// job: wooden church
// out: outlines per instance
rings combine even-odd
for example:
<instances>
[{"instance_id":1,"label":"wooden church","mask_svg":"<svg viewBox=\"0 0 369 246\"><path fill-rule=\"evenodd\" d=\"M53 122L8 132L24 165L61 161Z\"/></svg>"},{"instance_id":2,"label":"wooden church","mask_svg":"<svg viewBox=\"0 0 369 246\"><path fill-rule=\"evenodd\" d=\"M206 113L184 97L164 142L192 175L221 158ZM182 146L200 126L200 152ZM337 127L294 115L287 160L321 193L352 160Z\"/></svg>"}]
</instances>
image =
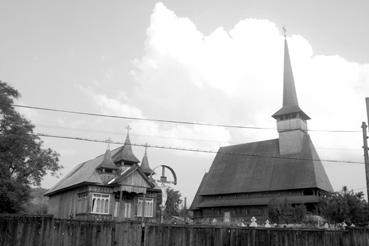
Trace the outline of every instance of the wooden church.
<instances>
[{"instance_id":1,"label":"wooden church","mask_svg":"<svg viewBox=\"0 0 369 246\"><path fill-rule=\"evenodd\" d=\"M310 118L299 106L295 88L287 41L285 38L284 47L283 107L271 116L276 119L279 138L275 139L228 146L220 148L208 172L204 175L191 206L195 221L210 221L215 219L218 221L244 219L250 220L252 216L261 219L266 219L268 206L273 203L283 203L287 201L291 205L304 204L308 210L313 211L321 196L333 190L325 171L308 133L307 122Z\"/></svg>"},{"instance_id":2,"label":"wooden church","mask_svg":"<svg viewBox=\"0 0 369 246\"><path fill-rule=\"evenodd\" d=\"M111 151L109 147L104 154L82 163L78 165L44 195L49 196L48 207L48 212L58 218L66 218L102 220L115 220L119 221L130 220L140 220L144 217L146 221L155 222L160 220L159 204L161 203L161 189L157 185L150 175L152 171L149 165L146 148L141 164L133 152L128 131L124 145Z\"/></svg>"}]
</instances>

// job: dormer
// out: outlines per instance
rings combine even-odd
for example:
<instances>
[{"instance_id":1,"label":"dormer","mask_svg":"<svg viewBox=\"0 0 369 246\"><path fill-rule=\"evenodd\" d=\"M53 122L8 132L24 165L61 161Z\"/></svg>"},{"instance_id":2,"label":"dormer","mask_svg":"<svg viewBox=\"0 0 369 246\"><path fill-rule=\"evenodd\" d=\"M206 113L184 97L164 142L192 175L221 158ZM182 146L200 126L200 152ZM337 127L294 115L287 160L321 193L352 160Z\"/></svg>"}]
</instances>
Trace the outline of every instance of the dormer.
<instances>
[{"instance_id":1,"label":"dormer","mask_svg":"<svg viewBox=\"0 0 369 246\"><path fill-rule=\"evenodd\" d=\"M108 148L105 153L102 162L96 167L96 171L98 172L103 183L106 183L116 176L116 171L117 173L118 168L114 163L112 160L111 156L111 152L109 148Z\"/></svg>"}]
</instances>

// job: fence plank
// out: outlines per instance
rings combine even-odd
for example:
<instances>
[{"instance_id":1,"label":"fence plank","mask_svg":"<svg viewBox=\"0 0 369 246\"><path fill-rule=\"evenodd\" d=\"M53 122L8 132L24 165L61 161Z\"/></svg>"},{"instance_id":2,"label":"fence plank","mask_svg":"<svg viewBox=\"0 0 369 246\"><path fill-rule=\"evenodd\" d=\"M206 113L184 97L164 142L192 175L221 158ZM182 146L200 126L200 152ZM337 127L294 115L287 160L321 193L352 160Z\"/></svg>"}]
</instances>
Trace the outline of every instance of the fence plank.
<instances>
[{"instance_id":1,"label":"fence plank","mask_svg":"<svg viewBox=\"0 0 369 246\"><path fill-rule=\"evenodd\" d=\"M147 224L143 229L140 223L132 222L92 221L65 220L48 217L0 215L0 246L44 246L48 245L59 246L178 246L269 246L304 246L310 245L333 246L363 246L369 245L369 228L350 228L346 230L295 229L273 228L249 228L202 225L169 225Z\"/></svg>"}]
</instances>

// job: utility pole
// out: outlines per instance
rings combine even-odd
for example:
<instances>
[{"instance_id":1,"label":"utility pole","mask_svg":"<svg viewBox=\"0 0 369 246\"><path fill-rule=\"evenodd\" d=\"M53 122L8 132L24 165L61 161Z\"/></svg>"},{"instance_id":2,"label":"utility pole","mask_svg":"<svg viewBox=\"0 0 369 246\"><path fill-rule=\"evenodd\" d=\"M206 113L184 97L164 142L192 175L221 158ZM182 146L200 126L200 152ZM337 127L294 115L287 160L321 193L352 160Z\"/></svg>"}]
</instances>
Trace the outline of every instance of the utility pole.
<instances>
[{"instance_id":1,"label":"utility pole","mask_svg":"<svg viewBox=\"0 0 369 246\"><path fill-rule=\"evenodd\" d=\"M366 180L367 196L368 202L369 200L369 164L368 147L368 143L367 130L367 126L365 122L362 122L362 126L363 138L363 142L364 160L365 166Z\"/></svg>"},{"instance_id":2,"label":"utility pole","mask_svg":"<svg viewBox=\"0 0 369 246\"><path fill-rule=\"evenodd\" d=\"M369 124L369 97L366 97L366 106L367 114L367 118L368 122L367 120L368 124Z\"/></svg>"},{"instance_id":3,"label":"utility pole","mask_svg":"<svg viewBox=\"0 0 369 246\"><path fill-rule=\"evenodd\" d=\"M369 164L368 145L367 126L365 122L362 122L363 140L364 161L365 163L366 182L367 194L367 199L369 203ZM369 124L369 97L366 97L366 104L367 118Z\"/></svg>"}]
</instances>

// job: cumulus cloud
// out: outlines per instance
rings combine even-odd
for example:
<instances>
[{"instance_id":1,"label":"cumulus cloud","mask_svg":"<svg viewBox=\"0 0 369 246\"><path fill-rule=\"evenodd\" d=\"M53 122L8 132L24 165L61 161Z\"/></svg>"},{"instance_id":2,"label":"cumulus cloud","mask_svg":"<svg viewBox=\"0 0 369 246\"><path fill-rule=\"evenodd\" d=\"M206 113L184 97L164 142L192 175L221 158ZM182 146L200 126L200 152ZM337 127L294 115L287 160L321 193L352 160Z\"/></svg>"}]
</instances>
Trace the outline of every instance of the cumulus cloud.
<instances>
[{"instance_id":1,"label":"cumulus cloud","mask_svg":"<svg viewBox=\"0 0 369 246\"><path fill-rule=\"evenodd\" d=\"M277 25L269 20L249 19L242 20L229 30L219 27L207 35L203 34L190 19L178 16L161 3L157 3L152 13L144 47L144 55L133 60L130 73L135 81L135 87L129 90L130 94L122 92L117 97L100 94L91 90L87 90L91 97L104 113L141 117L268 127L274 128L275 120L270 116L282 106L283 38ZM364 104L365 93L369 88L369 64L361 64L349 61L339 55L329 56L315 53L308 40L297 34L287 36L300 106L313 119L308 123L311 130L324 129L330 130L343 129L360 130L361 121L366 119ZM212 127L164 124L134 120L131 124L136 142L175 147L210 149L215 150L221 145L249 142L278 137L276 130L234 130ZM311 135L320 155L324 159L339 159L361 161L361 133L333 133L310 131ZM363 166L343 164L324 164L333 186L337 189L346 184L353 188L365 186ZM188 173L183 179L184 192L193 196L201 177L201 172L188 181ZM205 168L211 165L211 158L207 158ZM178 165L177 169L186 172L185 168Z\"/></svg>"},{"instance_id":2,"label":"cumulus cloud","mask_svg":"<svg viewBox=\"0 0 369 246\"><path fill-rule=\"evenodd\" d=\"M246 19L239 22L230 31L220 27L208 35L203 34L190 19L178 16L161 3L157 3L152 14L145 44L145 54L140 58L134 60L131 73L136 81L136 90L130 97L133 103L147 115L170 119L177 119L208 122L274 127L275 121L269 116L280 108L282 99L283 50L283 38L276 24L268 20ZM360 130L361 121L365 119L364 98L369 86L369 65L351 62L338 55L330 56L314 54L313 48L305 38L297 34L291 34L288 39L292 63L300 105L312 119L309 123L310 129L345 129ZM322 157L329 159L348 159L361 161L360 143L360 133L331 133L312 131L311 134ZM232 137L223 142L247 142L277 137L276 131L245 131L227 130ZM175 127L165 132L157 132L174 136L181 135L186 136L197 135L195 128ZM337 187L344 183L329 164L327 168L333 184ZM227 137L225 133L210 133L217 138ZM360 174L360 183L364 177Z\"/></svg>"}]
</instances>

